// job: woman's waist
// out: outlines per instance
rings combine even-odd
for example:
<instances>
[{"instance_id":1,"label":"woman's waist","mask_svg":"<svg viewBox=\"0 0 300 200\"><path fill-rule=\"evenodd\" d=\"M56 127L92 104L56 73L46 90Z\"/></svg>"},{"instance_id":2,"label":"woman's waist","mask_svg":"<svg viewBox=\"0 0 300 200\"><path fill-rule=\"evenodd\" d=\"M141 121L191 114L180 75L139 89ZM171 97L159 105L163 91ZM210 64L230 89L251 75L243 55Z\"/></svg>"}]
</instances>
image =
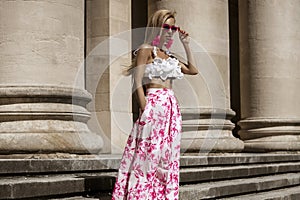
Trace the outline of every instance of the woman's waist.
<instances>
[{"instance_id":1,"label":"woman's waist","mask_svg":"<svg viewBox=\"0 0 300 200\"><path fill-rule=\"evenodd\" d=\"M162 82L156 82L150 81L152 82L145 83L145 85L146 89L151 88L161 88L172 89L172 83L168 81Z\"/></svg>"},{"instance_id":2,"label":"woman's waist","mask_svg":"<svg viewBox=\"0 0 300 200\"><path fill-rule=\"evenodd\" d=\"M183 76L180 76L172 74L156 74L144 73L143 77L146 78L151 79L149 80L156 79L160 79L164 81L169 80L182 79Z\"/></svg>"},{"instance_id":3,"label":"woman's waist","mask_svg":"<svg viewBox=\"0 0 300 200\"><path fill-rule=\"evenodd\" d=\"M174 95L173 89L170 87L166 87L159 85L153 85L149 87L146 87L146 93L147 95L152 94L170 94Z\"/></svg>"}]
</instances>

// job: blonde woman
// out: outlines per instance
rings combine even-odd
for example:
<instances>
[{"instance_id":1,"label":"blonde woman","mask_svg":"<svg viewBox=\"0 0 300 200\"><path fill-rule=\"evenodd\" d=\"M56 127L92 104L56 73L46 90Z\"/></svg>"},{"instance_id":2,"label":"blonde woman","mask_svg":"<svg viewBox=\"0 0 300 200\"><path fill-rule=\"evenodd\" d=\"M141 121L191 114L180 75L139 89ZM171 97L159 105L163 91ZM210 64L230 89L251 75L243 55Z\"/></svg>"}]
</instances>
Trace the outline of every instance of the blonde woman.
<instances>
[{"instance_id":1,"label":"blonde woman","mask_svg":"<svg viewBox=\"0 0 300 200\"><path fill-rule=\"evenodd\" d=\"M136 57L132 66L126 71L133 77L141 113L134 125L129 137L122 157L118 174L112 196L112 200L172 200L179 200L179 168L180 146L182 119L177 100L172 89L172 84L173 80L183 78L184 74L196 75L198 72L189 45L189 36L186 32L175 25L175 12L167 10L157 10L149 19L147 26L145 43L138 48L135 52ZM178 31L180 40L183 45L187 55L188 63L186 64L180 61L168 51L173 42L173 34ZM144 93L143 85L147 89Z\"/></svg>"}]
</instances>

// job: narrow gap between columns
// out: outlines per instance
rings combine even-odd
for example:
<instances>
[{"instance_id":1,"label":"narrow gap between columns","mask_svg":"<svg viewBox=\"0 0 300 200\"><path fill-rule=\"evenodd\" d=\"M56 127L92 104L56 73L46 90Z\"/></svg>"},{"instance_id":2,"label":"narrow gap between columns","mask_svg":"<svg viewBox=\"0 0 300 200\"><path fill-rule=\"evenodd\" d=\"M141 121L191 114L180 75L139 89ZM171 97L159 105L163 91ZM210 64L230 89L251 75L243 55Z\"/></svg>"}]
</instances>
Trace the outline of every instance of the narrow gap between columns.
<instances>
[{"instance_id":1,"label":"narrow gap between columns","mask_svg":"<svg viewBox=\"0 0 300 200\"><path fill-rule=\"evenodd\" d=\"M232 122L235 124L235 128L233 130L233 134L234 136L239 138L238 132L240 129L240 127L238 127L237 123L241 118L240 95L240 71L239 48L239 31L238 4L238 0L229 0L228 2L229 14L229 30L230 60L230 97L231 107L236 113L236 115L232 118Z\"/></svg>"}]
</instances>

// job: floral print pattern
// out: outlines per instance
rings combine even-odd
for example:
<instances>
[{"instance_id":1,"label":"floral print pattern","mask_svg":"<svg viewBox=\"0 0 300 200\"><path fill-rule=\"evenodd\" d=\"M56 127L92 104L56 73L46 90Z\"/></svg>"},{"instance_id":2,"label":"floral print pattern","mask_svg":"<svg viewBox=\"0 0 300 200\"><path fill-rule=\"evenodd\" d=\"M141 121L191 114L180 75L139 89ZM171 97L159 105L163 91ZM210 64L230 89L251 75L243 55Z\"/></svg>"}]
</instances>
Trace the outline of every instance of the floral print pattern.
<instances>
[{"instance_id":1,"label":"floral print pattern","mask_svg":"<svg viewBox=\"0 0 300 200\"><path fill-rule=\"evenodd\" d=\"M179 196L179 168L180 146L182 119L176 97L171 89L161 88L149 88L146 94L147 103L144 111L136 121L128 138L122 158L112 196L112 200L178 200Z\"/></svg>"}]
</instances>

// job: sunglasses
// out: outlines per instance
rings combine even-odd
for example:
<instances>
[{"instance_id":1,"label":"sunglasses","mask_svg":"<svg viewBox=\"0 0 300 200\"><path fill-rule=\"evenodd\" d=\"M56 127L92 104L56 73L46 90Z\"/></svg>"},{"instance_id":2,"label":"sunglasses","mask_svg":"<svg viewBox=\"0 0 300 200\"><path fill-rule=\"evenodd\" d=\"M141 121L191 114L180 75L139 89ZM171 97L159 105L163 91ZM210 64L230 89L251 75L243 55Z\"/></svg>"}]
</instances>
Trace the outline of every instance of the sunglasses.
<instances>
[{"instance_id":1,"label":"sunglasses","mask_svg":"<svg viewBox=\"0 0 300 200\"><path fill-rule=\"evenodd\" d=\"M177 32L175 31L179 30L179 27L172 25L174 26L170 26L169 24L163 24L162 27L163 28L166 30L170 30L170 28L173 32Z\"/></svg>"}]
</instances>

